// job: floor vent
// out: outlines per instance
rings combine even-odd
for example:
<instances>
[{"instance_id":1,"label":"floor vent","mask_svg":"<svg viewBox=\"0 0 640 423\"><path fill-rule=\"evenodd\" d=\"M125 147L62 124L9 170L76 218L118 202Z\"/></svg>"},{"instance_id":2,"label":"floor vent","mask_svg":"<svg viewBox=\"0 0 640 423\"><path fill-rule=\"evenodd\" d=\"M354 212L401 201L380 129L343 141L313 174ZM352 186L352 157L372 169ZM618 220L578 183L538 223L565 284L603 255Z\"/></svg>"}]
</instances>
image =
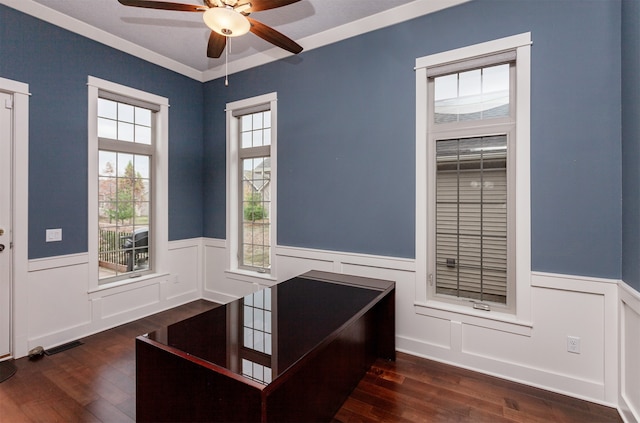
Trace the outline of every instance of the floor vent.
<instances>
[{"instance_id":1,"label":"floor vent","mask_svg":"<svg viewBox=\"0 0 640 423\"><path fill-rule=\"evenodd\" d=\"M82 342L77 340L64 344L45 350L45 354L48 356L62 352L78 346L83 344L82 343Z\"/></svg>"}]
</instances>

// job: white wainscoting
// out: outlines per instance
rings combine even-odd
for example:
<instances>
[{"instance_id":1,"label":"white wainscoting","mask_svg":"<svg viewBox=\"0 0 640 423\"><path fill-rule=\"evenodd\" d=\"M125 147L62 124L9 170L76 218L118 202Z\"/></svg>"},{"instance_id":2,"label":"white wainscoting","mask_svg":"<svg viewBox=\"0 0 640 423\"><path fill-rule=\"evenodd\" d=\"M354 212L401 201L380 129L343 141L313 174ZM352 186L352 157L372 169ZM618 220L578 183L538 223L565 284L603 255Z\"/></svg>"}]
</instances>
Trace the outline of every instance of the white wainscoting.
<instances>
[{"instance_id":1,"label":"white wainscoting","mask_svg":"<svg viewBox=\"0 0 640 423\"><path fill-rule=\"evenodd\" d=\"M161 270L158 274L148 277L141 277L127 284L89 292L89 262L87 254L76 254L29 261L26 280L16 280L16 284L25 284L27 289L22 289L27 298L16 299L17 304L27 304L26 309L16 309L14 357L23 357L34 346L52 347L201 298L203 273L202 238L169 242L166 262L159 266Z\"/></svg>"},{"instance_id":2,"label":"white wainscoting","mask_svg":"<svg viewBox=\"0 0 640 423\"><path fill-rule=\"evenodd\" d=\"M619 291L620 341L620 397L618 403L618 409L625 422L640 422L640 293L621 282Z\"/></svg>"},{"instance_id":3,"label":"white wainscoting","mask_svg":"<svg viewBox=\"0 0 640 423\"><path fill-rule=\"evenodd\" d=\"M105 290L88 292L88 259L84 254L30 261L26 285L28 300L18 299L18 304L28 304L26 310L17 310L17 328L29 328L16 334L15 339L24 339L15 356L26 355L28 349L38 345L48 348L200 298L225 303L254 291L311 270L323 270L396 281L396 347L401 351L618 408L626 422L638 422L640 405L640 295L621 281L535 272L531 273L531 322L507 322L472 312L428 310L416 301L417 284L414 260L279 246L276 251L278 275L262 277L228 271L228 253L225 241L216 239L192 239L170 242L167 262L160 276ZM579 336L581 341L581 354L567 353L566 336Z\"/></svg>"},{"instance_id":4,"label":"white wainscoting","mask_svg":"<svg viewBox=\"0 0 640 423\"><path fill-rule=\"evenodd\" d=\"M396 346L398 350L579 398L614 407L618 405L618 281L535 272L531 274L531 300L532 318L530 322L506 322L469 313L443 312L425 312L424 307L416 303L415 260L402 259L279 246L276 250L277 281L281 281L312 269L337 272L396 281ZM272 282L226 272L227 254L224 240L205 240L205 298L225 302ZM567 352L567 336L579 336L581 341L581 354ZM629 390L637 389L637 377L633 382L627 381ZM629 347L637 357L638 342ZM637 366L637 360L629 364Z\"/></svg>"}]
</instances>

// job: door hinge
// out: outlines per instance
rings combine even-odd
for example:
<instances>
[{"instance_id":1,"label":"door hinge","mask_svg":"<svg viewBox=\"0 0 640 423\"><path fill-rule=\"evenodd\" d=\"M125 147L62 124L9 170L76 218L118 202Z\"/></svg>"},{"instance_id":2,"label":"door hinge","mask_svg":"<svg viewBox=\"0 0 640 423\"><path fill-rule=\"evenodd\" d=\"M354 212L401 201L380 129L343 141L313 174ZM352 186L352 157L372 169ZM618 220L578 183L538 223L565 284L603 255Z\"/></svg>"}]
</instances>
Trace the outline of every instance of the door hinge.
<instances>
[{"instance_id":1,"label":"door hinge","mask_svg":"<svg viewBox=\"0 0 640 423\"><path fill-rule=\"evenodd\" d=\"M13 107L13 99L6 99L5 102L5 108L8 109L12 109Z\"/></svg>"},{"instance_id":2,"label":"door hinge","mask_svg":"<svg viewBox=\"0 0 640 423\"><path fill-rule=\"evenodd\" d=\"M433 286L434 279L433 274L429 274L428 278L429 282L429 285L432 286Z\"/></svg>"}]
</instances>

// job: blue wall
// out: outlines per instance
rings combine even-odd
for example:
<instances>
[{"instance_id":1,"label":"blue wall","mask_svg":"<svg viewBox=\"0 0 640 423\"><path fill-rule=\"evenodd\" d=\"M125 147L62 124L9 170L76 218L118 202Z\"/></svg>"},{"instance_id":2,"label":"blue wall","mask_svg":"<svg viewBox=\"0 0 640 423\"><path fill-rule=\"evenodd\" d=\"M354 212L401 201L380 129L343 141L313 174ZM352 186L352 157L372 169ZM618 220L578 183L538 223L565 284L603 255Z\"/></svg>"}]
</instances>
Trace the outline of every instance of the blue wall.
<instances>
[{"instance_id":1,"label":"blue wall","mask_svg":"<svg viewBox=\"0 0 640 423\"><path fill-rule=\"evenodd\" d=\"M625 34L638 34L637 3L633 0L613 1L479 0L230 76L230 87L224 87L221 80L202 84L20 13L0 5L0 76L31 84L30 132L29 253L30 259L87 251L86 81L89 74L170 98L169 226L170 240L201 236L225 238L225 103L274 91L278 93L279 244L285 245L414 258L415 206L415 87L413 67L417 57L530 31L534 42L532 49L531 159L532 175L532 261L534 270L612 278L622 278L622 130L625 138L625 281L638 288L640 241L638 174L638 97L626 89L638 90L636 56L621 53L621 47L638 50L638 42L621 39L621 24ZM45 228L63 227L63 243L44 243ZM625 95L620 94L623 72L625 76ZM624 123L620 105L626 107Z\"/></svg>"},{"instance_id":2,"label":"blue wall","mask_svg":"<svg viewBox=\"0 0 640 423\"><path fill-rule=\"evenodd\" d=\"M532 55L531 154L532 180L532 264L533 270L613 278L621 278L621 184L620 1L609 1L479 0L308 52L287 60L232 75L228 89L218 80L205 84L205 114L209 117L205 129L205 236L225 238L224 103L276 90L278 94L278 244L285 245L414 258L415 206L415 78L413 70L416 57L530 31L533 39Z\"/></svg>"},{"instance_id":3,"label":"blue wall","mask_svg":"<svg viewBox=\"0 0 640 423\"><path fill-rule=\"evenodd\" d=\"M640 76L640 2L636 0L622 0L622 7L622 140L623 162L623 214L622 223L623 245L623 256L622 279L640 292Z\"/></svg>"},{"instance_id":4,"label":"blue wall","mask_svg":"<svg viewBox=\"0 0 640 423\"><path fill-rule=\"evenodd\" d=\"M0 76L28 83L32 94L30 101L29 200L29 258L36 258L83 252L87 252L87 76L90 75L167 97L171 106L169 114L169 236L171 240L202 236L202 120L203 100L201 83L149 63L0 5ZM44 243L46 228L63 228L63 242Z\"/></svg>"}]
</instances>

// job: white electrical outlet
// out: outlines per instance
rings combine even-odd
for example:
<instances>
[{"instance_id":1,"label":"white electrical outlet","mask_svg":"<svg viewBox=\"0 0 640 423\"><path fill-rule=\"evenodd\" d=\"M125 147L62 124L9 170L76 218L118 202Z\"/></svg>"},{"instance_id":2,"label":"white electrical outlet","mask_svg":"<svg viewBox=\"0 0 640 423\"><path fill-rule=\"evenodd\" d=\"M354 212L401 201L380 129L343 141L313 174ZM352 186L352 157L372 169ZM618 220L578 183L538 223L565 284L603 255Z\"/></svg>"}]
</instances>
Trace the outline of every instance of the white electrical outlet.
<instances>
[{"instance_id":1,"label":"white electrical outlet","mask_svg":"<svg viewBox=\"0 0 640 423\"><path fill-rule=\"evenodd\" d=\"M567 351L572 353L579 354L580 354L580 338L575 336L568 336L567 339Z\"/></svg>"}]
</instances>

